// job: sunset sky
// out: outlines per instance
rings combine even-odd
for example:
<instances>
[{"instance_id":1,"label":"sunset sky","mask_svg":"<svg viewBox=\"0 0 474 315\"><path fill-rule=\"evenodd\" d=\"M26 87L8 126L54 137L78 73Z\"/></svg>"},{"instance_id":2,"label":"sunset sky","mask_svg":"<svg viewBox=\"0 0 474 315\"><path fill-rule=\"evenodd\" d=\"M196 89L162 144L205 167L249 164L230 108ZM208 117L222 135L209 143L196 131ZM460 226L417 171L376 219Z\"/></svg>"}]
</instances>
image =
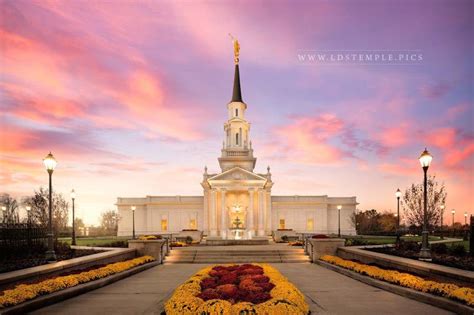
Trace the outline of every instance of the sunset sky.
<instances>
[{"instance_id":1,"label":"sunset sky","mask_svg":"<svg viewBox=\"0 0 474 315\"><path fill-rule=\"evenodd\" d=\"M0 191L20 198L47 184L47 175L41 160L51 151L59 162L53 176L54 189L68 196L71 189L77 190L77 216L94 225L102 211L113 208L117 197L155 195L202 195L202 174L205 164L212 173L220 171L217 161L224 137L223 124L227 118L226 106L232 96L233 52L228 32L237 37L241 45L240 68L243 99L248 105L247 118L252 124L251 137L257 161L256 172L266 172L267 164L271 167L274 195L303 195L357 196L360 209L396 210L395 190L422 181L423 173L417 158L426 146L434 157L429 172L445 183L448 193L446 208L457 210L456 219L463 222L463 212L474 213L474 186L473 5L472 1L254 1L24 1L0 1L1 78L0 82ZM299 61L298 56L302 51L415 51L424 57L414 64L306 64Z\"/></svg>"}]
</instances>

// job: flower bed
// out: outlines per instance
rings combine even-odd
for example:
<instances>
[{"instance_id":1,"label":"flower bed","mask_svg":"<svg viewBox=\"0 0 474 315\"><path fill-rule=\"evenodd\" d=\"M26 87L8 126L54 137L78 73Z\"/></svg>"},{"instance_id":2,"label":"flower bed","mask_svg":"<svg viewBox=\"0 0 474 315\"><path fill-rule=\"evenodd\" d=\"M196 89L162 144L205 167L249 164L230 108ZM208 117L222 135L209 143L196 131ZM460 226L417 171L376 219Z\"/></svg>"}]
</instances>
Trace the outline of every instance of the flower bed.
<instances>
[{"instance_id":1,"label":"flower bed","mask_svg":"<svg viewBox=\"0 0 474 315\"><path fill-rule=\"evenodd\" d=\"M225 265L211 266L201 270L176 289L171 297L165 304L166 315L189 314L219 314L223 315L232 314L308 314L309 308L305 301L302 293L282 275L278 270L267 264L244 264L240 265Z\"/></svg>"},{"instance_id":2,"label":"flower bed","mask_svg":"<svg viewBox=\"0 0 474 315\"><path fill-rule=\"evenodd\" d=\"M462 287L449 283L442 283L423 279L423 278L406 273L399 272L394 270L385 270L375 266L371 266L359 263L333 256L326 255L320 258L321 260L368 276L373 278L419 291L429 293L459 301L470 306L474 306L474 289L470 288Z\"/></svg>"},{"instance_id":3,"label":"flower bed","mask_svg":"<svg viewBox=\"0 0 474 315\"><path fill-rule=\"evenodd\" d=\"M64 276L60 276L55 278L42 281L38 283L30 284L21 284L12 289L3 291L0 296L0 308L16 305L39 296L44 295L75 286L81 284L109 276L155 260L150 256L143 256L141 257L121 262L119 262L110 264L103 267L75 274Z\"/></svg>"}]
</instances>

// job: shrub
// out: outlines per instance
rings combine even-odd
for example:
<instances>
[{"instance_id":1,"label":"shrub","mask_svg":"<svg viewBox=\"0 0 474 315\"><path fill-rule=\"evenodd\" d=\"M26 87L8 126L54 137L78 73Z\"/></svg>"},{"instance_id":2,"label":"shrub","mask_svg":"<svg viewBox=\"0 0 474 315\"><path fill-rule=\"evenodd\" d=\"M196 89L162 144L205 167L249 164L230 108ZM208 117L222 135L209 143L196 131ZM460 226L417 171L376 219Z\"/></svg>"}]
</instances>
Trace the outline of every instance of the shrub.
<instances>
[{"instance_id":1,"label":"shrub","mask_svg":"<svg viewBox=\"0 0 474 315\"><path fill-rule=\"evenodd\" d=\"M191 236L187 236L185 241L187 245L188 244L192 244L193 239L192 238Z\"/></svg>"},{"instance_id":2,"label":"shrub","mask_svg":"<svg viewBox=\"0 0 474 315\"><path fill-rule=\"evenodd\" d=\"M466 255L466 251L465 247L461 244L454 244L450 246L448 251L450 255L457 256L461 256L461 257Z\"/></svg>"},{"instance_id":3,"label":"shrub","mask_svg":"<svg viewBox=\"0 0 474 315\"><path fill-rule=\"evenodd\" d=\"M286 235L284 235L281 237L282 241L287 242L288 240L288 236Z\"/></svg>"},{"instance_id":4,"label":"shrub","mask_svg":"<svg viewBox=\"0 0 474 315\"><path fill-rule=\"evenodd\" d=\"M352 239L346 239L345 244L345 246L357 246L368 245L368 243L367 241L363 239L354 238Z\"/></svg>"},{"instance_id":5,"label":"shrub","mask_svg":"<svg viewBox=\"0 0 474 315\"><path fill-rule=\"evenodd\" d=\"M445 243L440 243L438 244L432 244L431 247L431 251L438 254L447 254L448 250L448 248Z\"/></svg>"},{"instance_id":6,"label":"shrub","mask_svg":"<svg viewBox=\"0 0 474 315\"><path fill-rule=\"evenodd\" d=\"M315 234L317 235L313 235L312 238L313 239L325 239L329 238L329 236L322 234Z\"/></svg>"}]
</instances>

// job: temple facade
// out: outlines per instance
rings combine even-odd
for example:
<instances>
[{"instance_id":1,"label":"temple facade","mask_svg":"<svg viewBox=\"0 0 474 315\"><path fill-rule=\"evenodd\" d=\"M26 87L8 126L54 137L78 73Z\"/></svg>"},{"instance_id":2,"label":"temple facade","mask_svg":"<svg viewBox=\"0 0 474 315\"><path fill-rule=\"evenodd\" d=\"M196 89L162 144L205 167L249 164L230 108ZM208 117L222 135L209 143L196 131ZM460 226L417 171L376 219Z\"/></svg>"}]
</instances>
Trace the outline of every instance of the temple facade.
<instances>
[{"instance_id":1,"label":"temple facade","mask_svg":"<svg viewBox=\"0 0 474 315\"><path fill-rule=\"evenodd\" d=\"M274 231L289 229L299 232L310 233L338 233L339 227L342 234L355 234L355 229L349 221L357 206L356 197L329 197L325 195L303 196L298 195L284 196L272 196L273 181L269 166L264 174L255 172L256 163L250 133L250 124L246 119L247 104L242 99L239 64L239 49L238 42L234 41L235 53L235 68L233 90L231 101L227 105L227 120L224 124L224 140L219 160L220 172L210 174L205 166L201 183L203 196L148 196L141 198L119 197L116 204L120 215L118 236L132 235L133 221L132 207L134 207L135 230L137 235L148 234L175 233L184 230L200 230L210 238L225 239L249 239L265 237Z\"/></svg>"}]
</instances>

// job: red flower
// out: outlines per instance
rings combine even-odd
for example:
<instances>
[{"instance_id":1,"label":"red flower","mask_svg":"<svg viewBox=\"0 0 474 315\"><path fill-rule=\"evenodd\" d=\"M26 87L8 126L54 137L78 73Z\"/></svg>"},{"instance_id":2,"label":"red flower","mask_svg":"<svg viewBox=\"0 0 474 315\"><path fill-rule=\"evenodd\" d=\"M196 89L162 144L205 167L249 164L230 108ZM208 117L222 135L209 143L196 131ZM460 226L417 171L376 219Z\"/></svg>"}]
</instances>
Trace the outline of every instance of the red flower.
<instances>
[{"instance_id":1,"label":"red flower","mask_svg":"<svg viewBox=\"0 0 474 315\"><path fill-rule=\"evenodd\" d=\"M218 281L219 286L220 285L227 284L236 284L238 279L237 278L237 274L233 272L223 275Z\"/></svg>"},{"instance_id":2,"label":"red flower","mask_svg":"<svg viewBox=\"0 0 474 315\"><path fill-rule=\"evenodd\" d=\"M220 294L218 293L216 289L214 289L210 288L205 290L197 296L205 301L213 299L218 299L220 298Z\"/></svg>"},{"instance_id":3,"label":"red flower","mask_svg":"<svg viewBox=\"0 0 474 315\"><path fill-rule=\"evenodd\" d=\"M211 278L206 278L201 281L200 284L202 290L204 290L210 288L215 288L217 286L216 279L217 278L209 277Z\"/></svg>"},{"instance_id":4,"label":"red flower","mask_svg":"<svg viewBox=\"0 0 474 315\"><path fill-rule=\"evenodd\" d=\"M234 299L238 296L237 295L238 290L236 285L232 284L223 284L225 285L221 285L216 288L217 292L225 299Z\"/></svg>"},{"instance_id":5,"label":"red flower","mask_svg":"<svg viewBox=\"0 0 474 315\"><path fill-rule=\"evenodd\" d=\"M268 292L272 290L275 286L273 283L267 282L263 282L265 283L256 283L256 287L257 286L261 288L266 292Z\"/></svg>"},{"instance_id":6,"label":"red flower","mask_svg":"<svg viewBox=\"0 0 474 315\"><path fill-rule=\"evenodd\" d=\"M269 282L270 279L267 276L258 274L259 275L252 275L251 278L254 282L258 283L262 283Z\"/></svg>"},{"instance_id":7,"label":"red flower","mask_svg":"<svg viewBox=\"0 0 474 315\"><path fill-rule=\"evenodd\" d=\"M253 294L250 296L251 298L249 302L256 304L264 302L270 299L271 299L271 295L265 292L261 292Z\"/></svg>"}]
</instances>

